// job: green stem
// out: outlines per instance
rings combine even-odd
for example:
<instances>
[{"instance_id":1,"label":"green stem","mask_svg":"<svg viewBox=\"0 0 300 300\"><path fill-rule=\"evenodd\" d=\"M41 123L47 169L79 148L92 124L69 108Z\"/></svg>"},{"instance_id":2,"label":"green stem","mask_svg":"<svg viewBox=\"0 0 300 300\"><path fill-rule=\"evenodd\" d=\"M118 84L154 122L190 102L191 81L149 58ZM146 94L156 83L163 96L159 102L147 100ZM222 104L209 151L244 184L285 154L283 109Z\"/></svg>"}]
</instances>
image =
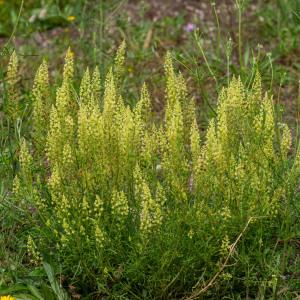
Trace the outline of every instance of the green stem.
<instances>
[{"instance_id":1,"label":"green stem","mask_svg":"<svg viewBox=\"0 0 300 300\"><path fill-rule=\"evenodd\" d=\"M24 0L21 1L21 2L19 11L17 19L15 25L11 34L8 40L5 44L3 48L7 48L10 43L16 32L17 28L21 15L23 9L24 1Z\"/></svg>"},{"instance_id":2,"label":"green stem","mask_svg":"<svg viewBox=\"0 0 300 300\"><path fill-rule=\"evenodd\" d=\"M242 0L236 0L236 4L238 11L238 49L239 61L240 67L242 70L243 66L243 62L242 51L243 47L242 34Z\"/></svg>"},{"instance_id":3,"label":"green stem","mask_svg":"<svg viewBox=\"0 0 300 300\"><path fill-rule=\"evenodd\" d=\"M213 3L212 4L212 5L216 21L217 25L217 30L218 34L217 32L218 37L217 35L218 51L218 56L220 59L221 43L221 38L220 25L218 16L215 5L217 4Z\"/></svg>"},{"instance_id":4,"label":"green stem","mask_svg":"<svg viewBox=\"0 0 300 300\"><path fill-rule=\"evenodd\" d=\"M202 55L206 65L211 75L215 81L218 86L218 82L216 77L210 66L204 51L199 38L196 33L195 35L195 39L198 47Z\"/></svg>"}]
</instances>

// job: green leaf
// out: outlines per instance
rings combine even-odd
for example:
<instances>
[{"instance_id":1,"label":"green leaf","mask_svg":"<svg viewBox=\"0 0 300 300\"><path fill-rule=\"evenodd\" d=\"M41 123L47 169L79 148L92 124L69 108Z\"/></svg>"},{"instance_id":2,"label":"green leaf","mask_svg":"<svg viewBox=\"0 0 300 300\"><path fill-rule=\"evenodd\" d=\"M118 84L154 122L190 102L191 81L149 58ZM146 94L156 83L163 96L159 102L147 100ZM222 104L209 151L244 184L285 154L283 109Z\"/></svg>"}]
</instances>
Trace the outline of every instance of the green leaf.
<instances>
[{"instance_id":1,"label":"green leaf","mask_svg":"<svg viewBox=\"0 0 300 300\"><path fill-rule=\"evenodd\" d=\"M18 295L13 295L14 297L14 299L19 300L37 300L40 298L37 298L29 294L16 294Z\"/></svg>"},{"instance_id":2,"label":"green leaf","mask_svg":"<svg viewBox=\"0 0 300 300\"><path fill-rule=\"evenodd\" d=\"M46 298L44 298L36 287L32 285L29 285L28 288L32 294L33 295L38 299L40 300L44 300Z\"/></svg>"},{"instance_id":3,"label":"green leaf","mask_svg":"<svg viewBox=\"0 0 300 300\"><path fill-rule=\"evenodd\" d=\"M42 283L41 290L41 292L44 298L42 299L52 300L56 300L56 299L50 287L44 283Z\"/></svg>"},{"instance_id":4,"label":"green leaf","mask_svg":"<svg viewBox=\"0 0 300 300\"><path fill-rule=\"evenodd\" d=\"M27 291L27 287L23 285L19 284L17 284L8 288L2 287L0 287L0 295L4 295L13 294L17 292L23 291Z\"/></svg>"},{"instance_id":5,"label":"green leaf","mask_svg":"<svg viewBox=\"0 0 300 300\"><path fill-rule=\"evenodd\" d=\"M42 277L44 276L44 272L43 268L36 268L28 274L29 276L36 277Z\"/></svg>"},{"instance_id":6,"label":"green leaf","mask_svg":"<svg viewBox=\"0 0 300 300\"><path fill-rule=\"evenodd\" d=\"M53 269L49 263L45 262L43 264L45 271L47 275L52 289L56 296L57 296L58 300L69 300L69 298L67 294L60 286L58 282L55 277L55 275Z\"/></svg>"}]
</instances>

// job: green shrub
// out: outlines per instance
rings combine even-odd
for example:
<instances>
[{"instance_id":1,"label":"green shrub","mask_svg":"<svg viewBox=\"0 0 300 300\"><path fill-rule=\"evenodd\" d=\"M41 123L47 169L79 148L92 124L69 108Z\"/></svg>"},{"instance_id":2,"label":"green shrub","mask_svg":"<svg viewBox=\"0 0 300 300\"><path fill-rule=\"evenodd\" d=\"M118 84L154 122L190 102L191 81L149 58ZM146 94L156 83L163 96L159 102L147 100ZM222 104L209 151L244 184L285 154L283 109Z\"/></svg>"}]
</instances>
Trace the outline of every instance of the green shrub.
<instances>
[{"instance_id":1,"label":"green shrub","mask_svg":"<svg viewBox=\"0 0 300 300\"><path fill-rule=\"evenodd\" d=\"M47 65L43 62L36 76L32 93L33 105L33 126L31 138L22 142L20 152L20 170L14 181L13 198L25 211L30 208L32 225L29 231L26 261L34 266L46 261L61 269L67 283L74 284L85 294L94 292L113 297L174 298L184 296L193 292L195 297L203 291L218 299L231 294L254 296L263 288L269 296L277 291L281 276L287 266L284 259L286 248L278 246L279 241L292 237L297 232L297 189L300 167L300 153L293 154L291 133L287 125L277 123L274 114L272 98L268 95L262 95L261 80L257 72L251 88L246 89L240 79L234 78L228 87L223 89L219 97L217 118L211 120L204 138L200 133L193 99L189 98L183 76L175 72L170 54L166 56L165 64L166 84L166 101L164 119L156 123L152 115L150 96L144 84L140 99L134 108L129 107L123 99L126 95L121 89L125 49L123 44L119 49L113 66L106 76L103 85L97 68L91 73L87 68L78 91L74 82L73 53L68 49L65 61L62 85L57 88L55 101L51 99ZM208 292L205 285L215 276Z\"/></svg>"}]
</instances>

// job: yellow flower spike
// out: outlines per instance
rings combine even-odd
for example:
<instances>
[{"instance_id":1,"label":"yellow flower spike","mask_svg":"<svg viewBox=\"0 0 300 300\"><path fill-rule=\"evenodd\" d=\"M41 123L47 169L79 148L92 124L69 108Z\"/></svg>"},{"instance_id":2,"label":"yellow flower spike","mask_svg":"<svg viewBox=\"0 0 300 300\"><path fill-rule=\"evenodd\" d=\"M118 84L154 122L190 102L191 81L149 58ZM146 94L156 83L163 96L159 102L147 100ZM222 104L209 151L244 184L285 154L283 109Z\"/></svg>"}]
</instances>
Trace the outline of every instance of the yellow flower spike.
<instances>
[{"instance_id":1,"label":"yellow flower spike","mask_svg":"<svg viewBox=\"0 0 300 300\"><path fill-rule=\"evenodd\" d=\"M98 169L100 173L103 173L103 148L106 146L104 141L104 137L103 118L98 108L94 107L92 111L88 109L86 105L80 105L77 118L77 124L78 126L77 131L78 149L78 153L82 170L89 173L91 172L91 176L96 176L92 174L97 170L91 170L89 165L93 161L93 165ZM96 175L99 175L98 171Z\"/></svg>"},{"instance_id":2,"label":"yellow flower spike","mask_svg":"<svg viewBox=\"0 0 300 300\"><path fill-rule=\"evenodd\" d=\"M41 153L44 149L46 142L46 137L47 131L49 124L49 113L51 108L50 95L48 68L47 62L44 59L35 76L32 93L33 99L33 115L34 135L35 143L38 150Z\"/></svg>"},{"instance_id":3,"label":"yellow flower spike","mask_svg":"<svg viewBox=\"0 0 300 300\"><path fill-rule=\"evenodd\" d=\"M49 83L48 65L46 60L44 59L37 72L35 76L33 87L33 96L35 99L39 97L43 97L43 100L46 101L49 99L44 99L50 96Z\"/></svg>"},{"instance_id":4,"label":"yellow flower spike","mask_svg":"<svg viewBox=\"0 0 300 300\"><path fill-rule=\"evenodd\" d=\"M13 85L17 82L18 78L18 58L16 52L17 51L13 51L13 52L10 57L7 70L6 81L9 85Z\"/></svg>"},{"instance_id":5,"label":"yellow flower spike","mask_svg":"<svg viewBox=\"0 0 300 300\"><path fill-rule=\"evenodd\" d=\"M60 190L61 186L62 179L60 175L60 171L58 165L59 164L57 164L52 167L52 172L48 181L49 186L51 189L53 193L57 193Z\"/></svg>"},{"instance_id":6,"label":"yellow flower spike","mask_svg":"<svg viewBox=\"0 0 300 300\"><path fill-rule=\"evenodd\" d=\"M224 238L223 238L220 250L220 254L223 256L226 256L228 254L230 247L230 242L227 234L225 234Z\"/></svg>"},{"instance_id":7,"label":"yellow flower spike","mask_svg":"<svg viewBox=\"0 0 300 300\"><path fill-rule=\"evenodd\" d=\"M142 87L141 93L140 100L137 105L140 107L140 114L142 119L145 124L145 126L149 125L151 116L151 102L150 95L147 88L146 84L144 83Z\"/></svg>"},{"instance_id":8,"label":"yellow flower spike","mask_svg":"<svg viewBox=\"0 0 300 300\"><path fill-rule=\"evenodd\" d=\"M111 69L107 74L105 82L104 101L103 115L108 127L112 126L113 119L116 109L117 97L114 80L113 74Z\"/></svg>"},{"instance_id":9,"label":"yellow flower spike","mask_svg":"<svg viewBox=\"0 0 300 300\"><path fill-rule=\"evenodd\" d=\"M126 44L124 40L119 47L117 51L114 63L114 74L116 81L117 85L119 85L123 76L124 72L125 55L126 49Z\"/></svg>"},{"instance_id":10,"label":"yellow flower spike","mask_svg":"<svg viewBox=\"0 0 300 300\"><path fill-rule=\"evenodd\" d=\"M273 102L271 98L270 98L266 95L263 102L264 118L263 132L265 138L263 150L267 158L272 159L274 156L274 148L273 144L275 135L275 122L274 117Z\"/></svg>"},{"instance_id":11,"label":"yellow flower spike","mask_svg":"<svg viewBox=\"0 0 300 300\"><path fill-rule=\"evenodd\" d=\"M118 193L115 189L112 194L111 203L112 214L114 218L118 225L116 226L122 226L124 223L129 212L129 208L127 198L124 192L123 191L119 192Z\"/></svg>"},{"instance_id":12,"label":"yellow flower spike","mask_svg":"<svg viewBox=\"0 0 300 300\"><path fill-rule=\"evenodd\" d=\"M251 90L251 94L248 101L247 102L247 113L249 114L258 113L258 110L261 102L262 94L262 89L261 76L259 72L257 70L255 76Z\"/></svg>"},{"instance_id":13,"label":"yellow flower spike","mask_svg":"<svg viewBox=\"0 0 300 300\"><path fill-rule=\"evenodd\" d=\"M67 85L63 84L62 86L57 89L56 98L56 106L59 117L63 120L68 115L69 111L69 104L70 96L69 87L68 89Z\"/></svg>"},{"instance_id":14,"label":"yellow flower spike","mask_svg":"<svg viewBox=\"0 0 300 300\"><path fill-rule=\"evenodd\" d=\"M88 152L88 147L89 145L87 144L88 134L88 125L89 127L88 120L88 114L87 107L83 105L81 105L78 112L78 117L77 121L78 127L78 139L79 149L82 154L84 154L87 150Z\"/></svg>"},{"instance_id":15,"label":"yellow flower spike","mask_svg":"<svg viewBox=\"0 0 300 300\"><path fill-rule=\"evenodd\" d=\"M143 178L141 170L139 164L137 163L134 169L133 175L134 179L134 190L135 200L139 202L140 202L140 196L142 192L141 188L142 186Z\"/></svg>"},{"instance_id":16,"label":"yellow flower spike","mask_svg":"<svg viewBox=\"0 0 300 300\"><path fill-rule=\"evenodd\" d=\"M191 150L193 164L194 166L196 165L198 161L198 157L200 156L200 136L198 127L196 119L194 118L191 128L190 136Z\"/></svg>"},{"instance_id":17,"label":"yellow flower spike","mask_svg":"<svg viewBox=\"0 0 300 300\"><path fill-rule=\"evenodd\" d=\"M63 157L62 162L65 169L65 171L70 171L68 172L72 171L70 170L73 164L74 158L72 151L72 149L71 147L68 143L64 145L63 150Z\"/></svg>"},{"instance_id":18,"label":"yellow flower spike","mask_svg":"<svg viewBox=\"0 0 300 300\"><path fill-rule=\"evenodd\" d=\"M129 107L127 107L123 113L122 116L122 122L121 120L122 127L120 131L119 148L124 159L124 162L129 161L125 158L129 155L134 151L135 144L133 143L134 133L134 129L133 115Z\"/></svg>"},{"instance_id":19,"label":"yellow flower spike","mask_svg":"<svg viewBox=\"0 0 300 300\"><path fill-rule=\"evenodd\" d=\"M5 78L7 94L8 99L7 99L5 108L5 112L8 116L13 122L18 118L19 114L19 97L20 97L18 88L17 86L19 78L17 77L19 76L18 71L18 59L17 55L15 51L14 50L12 54L11 54L7 69L7 73Z\"/></svg>"},{"instance_id":20,"label":"yellow flower spike","mask_svg":"<svg viewBox=\"0 0 300 300\"><path fill-rule=\"evenodd\" d=\"M172 53L168 52L165 58L165 62L164 69L165 67L166 85L166 101L167 99L166 108L166 117L165 115L166 122L168 122L169 116L169 114L173 107L175 102L180 100L178 98L177 79L174 71L171 54Z\"/></svg>"},{"instance_id":21,"label":"yellow flower spike","mask_svg":"<svg viewBox=\"0 0 300 300\"><path fill-rule=\"evenodd\" d=\"M91 83L92 88L92 92L94 101L94 103L98 109L100 102L101 98L100 100L101 93L100 95L101 89L101 79L100 72L98 67L95 67L94 71L93 71Z\"/></svg>"},{"instance_id":22,"label":"yellow flower spike","mask_svg":"<svg viewBox=\"0 0 300 300\"><path fill-rule=\"evenodd\" d=\"M106 76L105 85L103 114L103 129L105 133L103 143L105 158L105 172L110 176L116 175L118 168L118 160L117 160L119 149L118 150L119 142L120 130L123 125L122 122L123 122L124 106L123 100L117 95L117 91L115 85L114 77L111 69Z\"/></svg>"},{"instance_id":23,"label":"yellow flower spike","mask_svg":"<svg viewBox=\"0 0 300 300\"><path fill-rule=\"evenodd\" d=\"M140 215L140 227L141 233L144 238L148 238L154 231L159 229L159 228L162 223L163 218L161 208L161 204L166 200L161 187L158 187L157 198L155 199L152 198L151 193L149 187L145 181L143 180L142 184L140 188L141 192L141 199L142 209Z\"/></svg>"},{"instance_id":24,"label":"yellow flower spike","mask_svg":"<svg viewBox=\"0 0 300 300\"><path fill-rule=\"evenodd\" d=\"M157 185L155 197L155 200L158 205L159 208L161 208L166 204L167 200L164 189L163 188L162 186L158 181Z\"/></svg>"},{"instance_id":25,"label":"yellow flower spike","mask_svg":"<svg viewBox=\"0 0 300 300\"><path fill-rule=\"evenodd\" d=\"M79 96L80 98L80 102L81 104L85 104L91 108L91 102L92 93L91 86L91 82L89 68L87 68L85 72L81 81Z\"/></svg>"},{"instance_id":26,"label":"yellow flower spike","mask_svg":"<svg viewBox=\"0 0 300 300\"><path fill-rule=\"evenodd\" d=\"M143 137L141 141L141 158L143 162L144 165L147 166L147 169L150 170L157 164L157 159L159 151L159 145L157 142L160 138L158 137L158 133L156 128L153 124L153 127L148 131L144 131L146 132L142 133Z\"/></svg>"},{"instance_id":27,"label":"yellow flower spike","mask_svg":"<svg viewBox=\"0 0 300 300\"><path fill-rule=\"evenodd\" d=\"M185 146L184 129L183 117L181 105L179 100L177 96L175 98L171 99L166 108L165 129L164 136L165 142L163 146L163 167L166 172L166 179L170 187L174 194L178 195L178 200L184 201L186 197L186 188L187 188L185 184L186 180L188 164L187 163ZM168 88L172 88L175 92L175 85ZM171 81L170 84L175 84L176 82Z\"/></svg>"},{"instance_id":28,"label":"yellow flower spike","mask_svg":"<svg viewBox=\"0 0 300 300\"><path fill-rule=\"evenodd\" d=\"M187 192L188 170L187 154L185 146L188 141L189 129L187 131L187 137L185 137L186 130L185 129L185 120L187 124L191 124L191 120L185 119L183 115L183 108L182 103L185 103L186 93L186 89L183 77L179 73L178 77L175 73L172 62L171 54L167 53L165 60L165 69L167 85L166 88L166 97L167 99L165 117L165 132L162 132L161 146L163 154L162 166L165 171L166 180L172 191L179 201L185 201Z\"/></svg>"},{"instance_id":29,"label":"yellow flower spike","mask_svg":"<svg viewBox=\"0 0 300 300\"><path fill-rule=\"evenodd\" d=\"M29 171L32 163L32 157L30 153L25 139L24 138L21 144L20 153L20 164L22 169L26 170L27 168Z\"/></svg>"},{"instance_id":30,"label":"yellow flower spike","mask_svg":"<svg viewBox=\"0 0 300 300\"><path fill-rule=\"evenodd\" d=\"M289 125L283 124L282 140L281 143L281 154L283 159L286 159L289 151L290 151L292 144L292 139L291 132L288 126Z\"/></svg>"},{"instance_id":31,"label":"yellow flower spike","mask_svg":"<svg viewBox=\"0 0 300 300\"><path fill-rule=\"evenodd\" d=\"M74 74L74 54L71 49L72 48L68 48L67 52L66 52L64 68L63 75L63 80L66 84L70 84L72 82Z\"/></svg>"},{"instance_id":32,"label":"yellow flower spike","mask_svg":"<svg viewBox=\"0 0 300 300\"><path fill-rule=\"evenodd\" d=\"M61 127L60 122L56 108L53 105L50 115L50 122L49 131L47 135L47 139L46 150L47 156L50 162L53 166L60 156L60 151L61 147L60 143L59 138L61 135Z\"/></svg>"},{"instance_id":33,"label":"yellow flower spike","mask_svg":"<svg viewBox=\"0 0 300 300\"><path fill-rule=\"evenodd\" d=\"M200 135L199 130L196 119L195 117L194 120L191 126L190 135L191 154L192 162L192 174L190 180L190 191L195 190L197 194L198 186L200 186L200 180L201 174L200 176L201 168L201 155L202 155L201 151L200 140Z\"/></svg>"},{"instance_id":34,"label":"yellow flower spike","mask_svg":"<svg viewBox=\"0 0 300 300\"><path fill-rule=\"evenodd\" d=\"M60 209L59 213L61 214L61 217L64 221L66 224L66 219L71 215L70 211L71 207L71 204L65 195L62 195L61 199L60 200ZM68 226L69 225L65 226L67 228Z\"/></svg>"},{"instance_id":35,"label":"yellow flower spike","mask_svg":"<svg viewBox=\"0 0 300 300\"><path fill-rule=\"evenodd\" d=\"M36 265L40 263L41 259L41 257L36 245L32 237L29 234L27 242L27 251L30 256L30 262Z\"/></svg>"},{"instance_id":36,"label":"yellow flower spike","mask_svg":"<svg viewBox=\"0 0 300 300\"><path fill-rule=\"evenodd\" d=\"M167 52L166 56L165 57L165 65L164 63L165 74L167 81L174 79L175 75L174 69L173 67L172 56L170 52Z\"/></svg>"},{"instance_id":37,"label":"yellow flower spike","mask_svg":"<svg viewBox=\"0 0 300 300\"><path fill-rule=\"evenodd\" d=\"M19 177L17 175L14 177L13 184L13 193L16 197L18 200L22 194L21 191L21 185Z\"/></svg>"},{"instance_id":38,"label":"yellow flower spike","mask_svg":"<svg viewBox=\"0 0 300 300\"><path fill-rule=\"evenodd\" d=\"M190 229L188 233L188 236L191 240L193 238L194 234L194 233L193 229Z\"/></svg>"},{"instance_id":39,"label":"yellow flower spike","mask_svg":"<svg viewBox=\"0 0 300 300\"><path fill-rule=\"evenodd\" d=\"M73 67L70 51L68 51L66 57L66 61L64 71L64 77L62 86L57 89L56 94L56 103L52 107L50 115L50 121L49 128L47 136L46 149L47 155L52 166L63 160L63 149L65 144L69 142L73 141L74 127L74 121L72 116L74 113L70 97L71 93L70 83L73 75L71 75Z\"/></svg>"},{"instance_id":40,"label":"yellow flower spike","mask_svg":"<svg viewBox=\"0 0 300 300\"><path fill-rule=\"evenodd\" d=\"M104 211L104 203L102 199L97 195L96 194L96 198L94 202L94 208L95 218L98 219L102 216L102 214Z\"/></svg>"},{"instance_id":41,"label":"yellow flower spike","mask_svg":"<svg viewBox=\"0 0 300 300\"><path fill-rule=\"evenodd\" d=\"M256 96L258 100L261 99L262 95L262 89L261 76L258 70L257 70L255 74L255 77L252 85L252 89L251 91L255 96L256 94Z\"/></svg>"},{"instance_id":42,"label":"yellow flower spike","mask_svg":"<svg viewBox=\"0 0 300 300\"><path fill-rule=\"evenodd\" d=\"M148 134L147 129L150 124L151 110L151 102L149 94L145 82L142 87L140 99L136 105L133 112L134 126L134 142L139 150L141 148L144 143L144 139L147 134Z\"/></svg>"},{"instance_id":43,"label":"yellow flower spike","mask_svg":"<svg viewBox=\"0 0 300 300\"><path fill-rule=\"evenodd\" d=\"M96 245L98 249L102 249L104 247L105 237L103 230L101 229L99 225L96 225L95 228L95 237Z\"/></svg>"},{"instance_id":44,"label":"yellow flower spike","mask_svg":"<svg viewBox=\"0 0 300 300\"><path fill-rule=\"evenodd\" d=\"M32 174L33 160L32 156L29 151L29 148L27 144L25 139L23 139L21 143L19 159L20 163L22 178L28 185L32 184Z\"/></svg>"},{"instance_id":45,"label":"yellow flower spike","mask_svg":"<svg viewBox=\"0 0 300 300\"><path fill-rule=\"evenodd\" d=\"M91 210L89 200L87 196L83 196L81 206L81 226L83 229L83 230L81 229L82 234L85 234L85 230L84 229L88 223L89 219L90 214L91 216L92 208Z\"/></svg>"}]
</instances>

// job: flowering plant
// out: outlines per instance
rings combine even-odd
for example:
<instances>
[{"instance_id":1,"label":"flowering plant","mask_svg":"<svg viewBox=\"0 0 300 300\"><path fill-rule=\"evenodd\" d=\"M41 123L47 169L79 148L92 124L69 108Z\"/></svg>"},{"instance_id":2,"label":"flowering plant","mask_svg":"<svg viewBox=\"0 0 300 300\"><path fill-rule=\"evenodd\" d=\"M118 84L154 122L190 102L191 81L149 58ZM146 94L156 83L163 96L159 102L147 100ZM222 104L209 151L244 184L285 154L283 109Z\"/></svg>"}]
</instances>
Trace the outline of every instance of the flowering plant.
<instances>
[{"instance_id":1,"label":"flowering plant","mask_svg":"<svg viewBox=\"0 0 300 300\"><path fill-rule=\"evenodd\" d=\"M234 255L235 262L220 278L218 288L245 284L238 281L250 263L254 267L249 276L261 271L255 253L263 251L263 246L273 244L272 238L285 223L286 215L290 214L295 201L300 168L299 151L290 159L292 140L288 125L276 123L272 99L269 95L262 95L260 75L257 71L251 88L247 89L239 78L235 78L219 95L217 116L211 120L204 136L200 134L195 104L188 94L183 76L174 70L170 53L165 58L166 100L164 119L158 124L152 119L151 98L145 84L142 88L140 99L133 108L125 104L120 86L125 74L125 44L122 43L116 55L115 62L103 80L97 67L91 72L88 68L82 78L79 91L74 84L74 55L70 49L66 54L62 84L56 90L56 99L51 98L47 64L44 60L36 74L32 92L32 104L33 128L31 137L21 143L19 159L20 169L14 181L14 200L24 206L34 208L33 224L28 237L27 253L30 264L37 265L44 260L59 264L68 280L75 279L82 290L95 290L102 294L140 294L141 288L149 293L147 297L175 297L193 289L201 276L204 282L220 269L220 264ZM16 119L18 103L16 75L18 58L14 52L9 63L7 75L8 92L7 113L12 120ZM240 249L236 250L239 234L242 230L243 236ZM248 285L256 286L257 281L248 281Z\"/></svg>"}]
</instances>

